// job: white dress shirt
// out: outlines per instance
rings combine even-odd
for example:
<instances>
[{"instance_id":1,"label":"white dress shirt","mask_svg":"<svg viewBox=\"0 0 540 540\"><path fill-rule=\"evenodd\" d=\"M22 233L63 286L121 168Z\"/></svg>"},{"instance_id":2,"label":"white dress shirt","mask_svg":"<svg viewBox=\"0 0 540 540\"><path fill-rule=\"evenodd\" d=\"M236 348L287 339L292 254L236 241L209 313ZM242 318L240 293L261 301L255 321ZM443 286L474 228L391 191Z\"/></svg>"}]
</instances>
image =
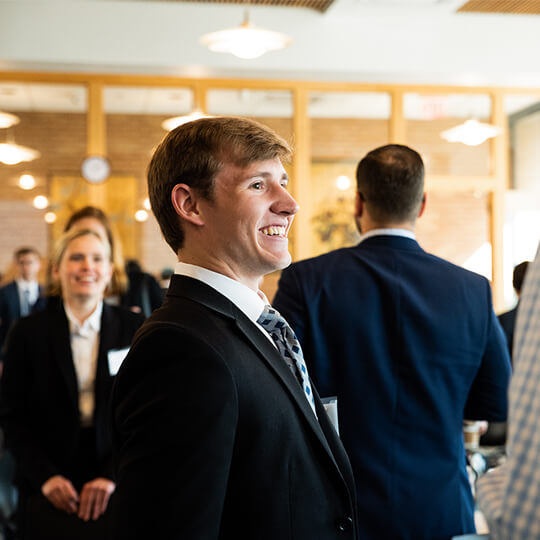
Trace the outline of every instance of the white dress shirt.
<instances>
[{"instance_id":1,"label":"white dress shirt","mask_svg":"<svg viewBox=\"0 0 540 540\"><path fill-rule=\"evenodd\" d=\"M19 298L19 304L21 307L21 311L22 313L22 307L28 302L28 315L31 311L31 307L35 304L39 297L39 285L37 281L26 281L22 279L17 279L16 282Z\"/></svg>"},{"instance_id":2,"label":"white dress shirt","mask_svg":"<svg viewBox=\"0 0 540 540\"><path fill-rule=\"evenodd\" d=\"M102 309L104 304L99 302L92 314L81 324L64 303L64 307L69 323L71 348L73 361L77 377L78 385L79 406L81 425L86 427L92 425L95 405L95 397L94 390L96 374Z\"/></svg>"},{"instance_id":3,"label":"white dress shirt","mask_svg":"<svg viewBox=\"0 0 540 540\"><path fill-rule=\"evenodd\" d=\"M205 283L225 296L239 308L260 330L271 343L277 348L271 337L265 329L256 322L262 313L266 304L270 304L262 291L255 292L250 288L243 284L224 275L199 266L178 262L175 267L175 273L196 279Z\"/></svg>"},{"instance_id":4,"label":"white dress shirt","mask_svg":"<svg viewBox=\"0 0 540 540\"><path fill-rule=\"evenodd\" d=\"M373 229L361 235L359 243L369 238L377 236L384 236L382 235L391 236L396 236L409 238L416 241L415 233L411 231L406 229L394 228L380 228L378 229Z\"/></svg>"}]
</instances>

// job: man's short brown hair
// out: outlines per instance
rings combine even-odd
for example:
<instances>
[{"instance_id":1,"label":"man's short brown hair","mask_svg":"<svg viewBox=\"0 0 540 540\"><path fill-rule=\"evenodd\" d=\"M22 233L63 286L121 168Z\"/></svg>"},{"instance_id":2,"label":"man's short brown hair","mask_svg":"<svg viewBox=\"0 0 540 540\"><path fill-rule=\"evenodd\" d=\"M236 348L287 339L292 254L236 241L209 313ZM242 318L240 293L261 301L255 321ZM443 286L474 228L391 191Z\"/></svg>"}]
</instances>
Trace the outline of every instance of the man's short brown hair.
<instances>
[{"instance_id":1,"label":"man's short brown hair","mask_svg":"<svg viewBox=\"0 0 540 540\"><path fill-rule=\"evenodd\" d=\"M246 118L230 117L213 117L199 119L185 124L176 128L169 133L157 148L148 167L148 191L152 209L160 226L164 238L175 253L183 246L184 234L180 220L172 204L171 195L174 185L185 184L195 189L204 197L212 200L215 176L226 163L241 167L246 167L254 162L277 158L286 161L290 160L292 152L288 143L269 128L255 121Z\"/></svg>"},{"instance_id":2,"label":"man's short brown hair","mask_svg":"<svg viewBox=\"0 0 540 540\"><path fill-rule=\"evenodd\" d=\"M41 256L39 252L34 248L29 246L25 246L25 247L18 248L14 253L14 261L18 261L20 257L31 254L36 256L39 259L41 259Z\"/></svg>"},{"instance_id":3,"label":"man's short brown hair","mask_svg":"<svg viewBox=\"0 0 540 540\"><path fill-rule=\"evenodd\" d=\"M414 150L404 145L390 144L376 149L370 152L359 162L356 173L358 191L362 200L365 201L371 217L378 223L415 221L421 206L424 192L424 166L421 156Z\"/></svg>"}]
</instances>

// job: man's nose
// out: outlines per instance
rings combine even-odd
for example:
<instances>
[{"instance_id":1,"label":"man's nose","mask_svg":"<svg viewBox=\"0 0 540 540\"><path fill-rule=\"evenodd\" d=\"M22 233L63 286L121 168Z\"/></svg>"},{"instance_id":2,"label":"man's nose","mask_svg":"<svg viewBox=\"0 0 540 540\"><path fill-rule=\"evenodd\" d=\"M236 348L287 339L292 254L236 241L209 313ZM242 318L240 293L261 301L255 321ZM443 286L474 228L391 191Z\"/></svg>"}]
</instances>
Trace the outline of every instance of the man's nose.
<instances>
[{"instance_id":1,"label":"man's nose","mask_svg":"<svg viewBox=\"0 0 540 540\"><path fill-rule=\"evenodd\" d=\"M288 215L293 215L297 213L300 207L296 201L288 191L284 187L280 187L279 198L275 205L275 212Z\"/></svg>"}]
</instances>

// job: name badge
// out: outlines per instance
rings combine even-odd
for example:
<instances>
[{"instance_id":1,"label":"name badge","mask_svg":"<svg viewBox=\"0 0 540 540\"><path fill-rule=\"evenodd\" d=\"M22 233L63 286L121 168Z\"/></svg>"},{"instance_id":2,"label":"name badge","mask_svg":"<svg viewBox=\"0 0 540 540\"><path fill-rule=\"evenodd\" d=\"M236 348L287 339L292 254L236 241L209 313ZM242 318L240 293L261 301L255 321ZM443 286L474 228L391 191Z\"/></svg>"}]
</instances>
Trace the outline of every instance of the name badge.
<instances>
[{"instance_id":1,"label":"name badge","mask_svg":"<svg viewBox=\"0 0 540 540\"><path fill-rule=\"evenodd\" d=\"M129 347L119 349L113 349L108 351L108 362L109 372L112 377L116 375L129 351Z\"/></svg>"}]
</instances>

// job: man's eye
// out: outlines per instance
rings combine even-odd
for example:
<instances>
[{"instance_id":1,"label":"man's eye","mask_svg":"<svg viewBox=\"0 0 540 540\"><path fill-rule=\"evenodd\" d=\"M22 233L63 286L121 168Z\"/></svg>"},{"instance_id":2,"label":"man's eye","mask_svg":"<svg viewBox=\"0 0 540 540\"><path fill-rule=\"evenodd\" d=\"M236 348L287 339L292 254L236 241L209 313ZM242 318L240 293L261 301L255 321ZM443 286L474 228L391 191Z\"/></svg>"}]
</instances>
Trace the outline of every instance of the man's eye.
<instances>
[{"instance_id":1,"label":"man's eye","mask_svg":"<svg viewBox=\"0 0 540 540\"><path fill-rule=\"evenodd\" d=\"M257 190L261 190L263 186L263 183L261 182L256 182L251 185L251 188Z\"/></svg>"}]
</instances>

